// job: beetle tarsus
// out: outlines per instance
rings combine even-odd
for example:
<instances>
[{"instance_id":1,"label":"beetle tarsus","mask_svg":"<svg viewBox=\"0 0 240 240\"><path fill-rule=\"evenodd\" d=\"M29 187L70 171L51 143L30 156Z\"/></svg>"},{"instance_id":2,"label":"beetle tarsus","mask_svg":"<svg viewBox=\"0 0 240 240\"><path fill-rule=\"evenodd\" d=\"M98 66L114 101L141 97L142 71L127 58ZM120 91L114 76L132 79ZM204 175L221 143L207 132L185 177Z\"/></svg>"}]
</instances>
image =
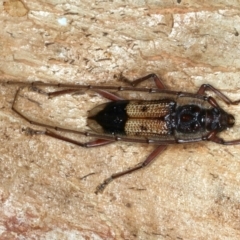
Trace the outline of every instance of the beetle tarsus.
<instances>
[{"instance_id":1,"label":"beetle tarsus","mask_svg":"<svg viewBox=\"0 0 240 240\"><path fill-rule=\"evenodd\" d=\"M103 181L103 183L102 183L96 187L95 194L102 193L108 184L112 181L113 181L113 178L111 177L108 178Z\"/></svg>"}]
</instances>

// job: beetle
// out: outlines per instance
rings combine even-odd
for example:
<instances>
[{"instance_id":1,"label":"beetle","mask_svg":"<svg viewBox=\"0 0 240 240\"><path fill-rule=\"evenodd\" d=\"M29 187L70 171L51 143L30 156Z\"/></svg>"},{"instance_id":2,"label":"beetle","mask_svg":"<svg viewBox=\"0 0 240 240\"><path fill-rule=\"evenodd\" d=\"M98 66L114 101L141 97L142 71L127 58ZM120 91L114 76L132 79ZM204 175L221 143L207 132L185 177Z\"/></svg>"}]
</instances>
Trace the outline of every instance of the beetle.
<instances>
[{"instance_id":1,"label":"beetle","mask_svg":"<svg viewBox=\"0 0 240 240\"><path fill-rule=\"evenodd\" d=\"M115 179L138 170L147 166L171 144L178 144L205 141L211 141L219 144L228 145L235 145L240 144L240 139L226 141L218 136L218 133L234 126L235 120L234 116L228 113L222 109L214 98L205 94L206 91L212 91L220 99L228 105L236 105L240 103L240 100L232 101L220 91L208 84L202 84L196 93L182 92L174 91L166 89L161 78L154 74L149 75L130 81L125 78L123 79L132 86L100 86L69 84L60 84L37 82L28 83L13 81L8 81L7 84L17 84L20 86L16 92L11 109L31 124L47 128L43 131L26 128L27 134L42 134L84 147L88 148L102 146L119 141L142 143L157 145L151 154L144 161L139 164L124 171L118 172L105 179L96 189L95 193L102 192L109 183ZM81 90L92 90L110 101L99 105L90 110L88 115L87 124L91 131L81 131L58 127L31 120L15 107L21 88L26 86L30 86L32 90L50 97L54 97L65 94L69 94L77 92ZM126 99L116 94L122 92L127 92L131 91L156 95L155 99L146 100L134 99ZM95 140L87 142L80 142L61 135L48 129L79 134L95 138ZM139 84L150 79L154 80L155 88L135 87ZM45 92L41 87L54 87L62 89L52 92Z\"/></svg>"}]
</instances>

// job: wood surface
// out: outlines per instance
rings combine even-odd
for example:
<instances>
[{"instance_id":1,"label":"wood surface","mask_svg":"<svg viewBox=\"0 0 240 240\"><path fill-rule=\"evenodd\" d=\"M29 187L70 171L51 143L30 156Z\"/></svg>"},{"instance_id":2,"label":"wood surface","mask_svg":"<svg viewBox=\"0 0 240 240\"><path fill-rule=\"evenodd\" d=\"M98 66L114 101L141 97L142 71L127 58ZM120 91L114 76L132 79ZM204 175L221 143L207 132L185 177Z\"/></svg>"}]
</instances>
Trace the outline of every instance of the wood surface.
<instances>
[{"instance_id":1,"label":"wood surface","mask_svg":"<svg viewBox=\"0 0 240 240\"><path fill-rule=\"evenodd\" d=\"M130 167L142 161L152 150L152 146L120 142L99 148L87 149L42 135L28 136L23 130L30 126L42 130L43 128L32 126L10 109L17 87L4 84L5 81L19 80L28 82L41 81L54 83L123 85L117 78L122 74L130 79L134 79L150 73L155 73L162 77L167 88L180 91L196 92L202 83L210 83L234 100L240 98L240 1L140 1L110 1L64 0L32 1L9 0L2 2L0 9L0 141L0 239L161 239L196 240L205 239L240 240L240 146L222 146L212 143L194 143L183 145L171 146L147 168L112 182L102 194L94 194L96 186L113 173ZM103 100L96 94L88 94L66 95L51 99L44 98L24 89L20 98L19 107L33 118L79 129L84 128L86 112ZM240 106L230 106L220 103L223 108L236 116L236 126L220 135L227 139L240 138Z\"/></svg>"}]
</instances>

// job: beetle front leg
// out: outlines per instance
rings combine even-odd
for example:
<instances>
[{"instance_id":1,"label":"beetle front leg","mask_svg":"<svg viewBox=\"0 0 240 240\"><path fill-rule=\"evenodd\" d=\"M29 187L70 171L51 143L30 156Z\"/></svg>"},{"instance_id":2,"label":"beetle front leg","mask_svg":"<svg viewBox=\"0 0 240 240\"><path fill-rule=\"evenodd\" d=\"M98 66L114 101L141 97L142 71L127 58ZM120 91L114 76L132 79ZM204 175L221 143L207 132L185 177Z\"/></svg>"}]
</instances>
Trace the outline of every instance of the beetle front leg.
<instances>
[{"instance_id":1,"label":"beetle front leg","mask_svg":"<svg viewBox=\"0 0 240 240\"><path fill-rule=\"evenodd\" d=\"M208 135L202 138L204 139L201 140L205 140L214 142L218 144L227 145L239 145L240 143L240 139L233 140L229 141L225 141L225 140L217 136L217 133L219 133L214 131L209 133L208 134Z\"/></svg>"},{"instance_id":2,"label":"beetle front leg","mask_svg":"<svg viewBox=\"0 0 240 240\"><path fill-rule=\"evenodd\" d=\"M135 171L145 167L149 165L155 158L165 150L167 146L165 145L160 145L148 156L146 160L136 166L124 171L116 173L112 175L108 178L103 181L103 183L98 186L97 187L95 193L98 194L99 192L103 192L107 185L115 179L125 175L128 174L129 174Z\"/></svg>"}]
</instances>

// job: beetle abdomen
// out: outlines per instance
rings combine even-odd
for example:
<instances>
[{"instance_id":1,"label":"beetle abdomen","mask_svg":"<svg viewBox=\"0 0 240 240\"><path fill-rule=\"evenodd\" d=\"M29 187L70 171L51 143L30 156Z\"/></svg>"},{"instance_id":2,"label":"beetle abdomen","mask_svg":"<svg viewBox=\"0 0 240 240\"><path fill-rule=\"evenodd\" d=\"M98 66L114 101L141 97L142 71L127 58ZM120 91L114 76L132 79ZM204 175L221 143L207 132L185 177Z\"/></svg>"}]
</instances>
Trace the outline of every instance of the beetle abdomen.
<instances>
[{"instance_id":1,"label":"beetle abdomen","mask_svg":"<svg viewBox=\"0 0 240 240\"><path fill-rule=\"evenodd\" d=\"M141 101L119 101L107 103L98 106L93 109L89 112L88 122L88 126L95 131L100 132L114 134L120 134L132 136L147 136L168 135L172 133L172 129L171 122L172 112L174 112L176 104L173 100L165 99L163 100Z\"/></svg>"}]
</instances>

